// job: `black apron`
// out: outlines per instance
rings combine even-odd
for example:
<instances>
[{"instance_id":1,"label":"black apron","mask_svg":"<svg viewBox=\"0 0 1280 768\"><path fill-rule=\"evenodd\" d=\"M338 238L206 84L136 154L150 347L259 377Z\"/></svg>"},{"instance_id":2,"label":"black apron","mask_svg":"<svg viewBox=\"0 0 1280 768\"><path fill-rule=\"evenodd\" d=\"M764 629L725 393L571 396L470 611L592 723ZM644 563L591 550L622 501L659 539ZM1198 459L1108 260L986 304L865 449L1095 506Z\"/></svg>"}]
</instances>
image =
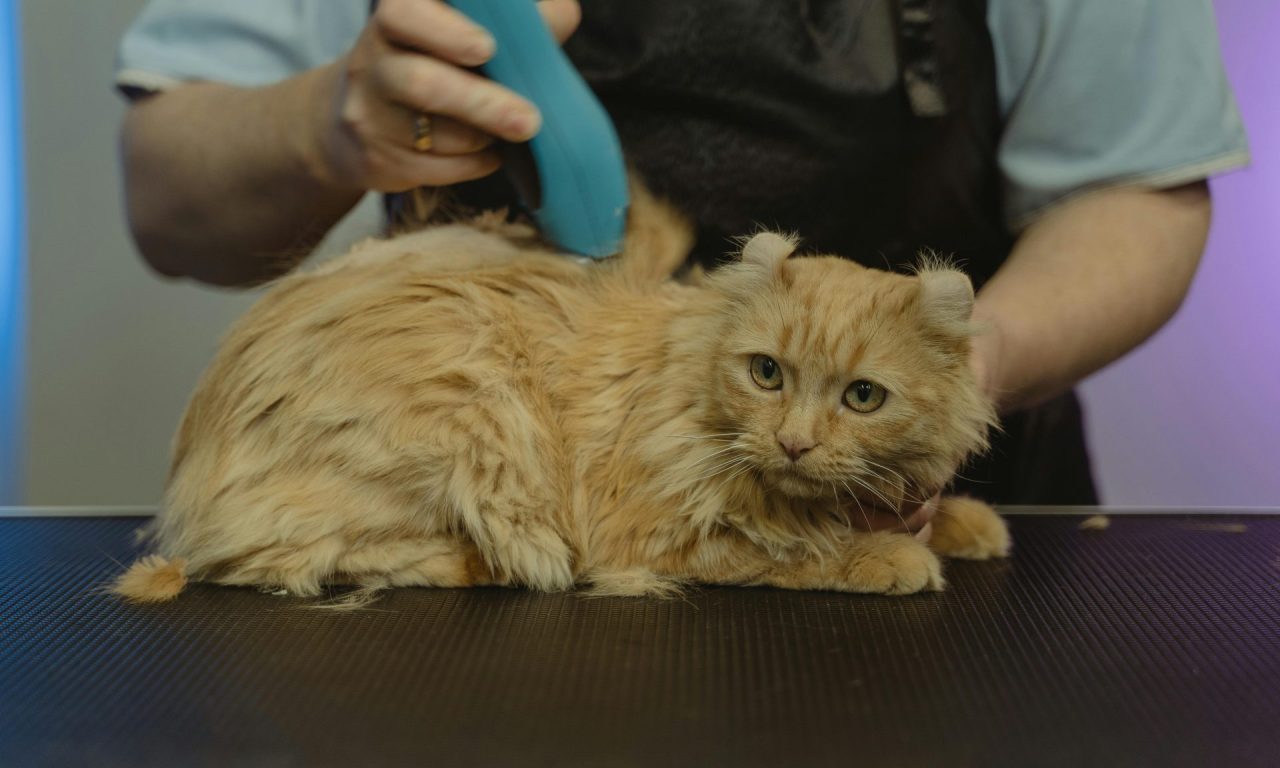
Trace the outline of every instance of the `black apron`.
<instances>
[{"instance_id":1,"label":"black apron","mask_svg":"<svg viewBox=\"0 0 1280 768\"><path fill-rule=\"evenodd\" d=\"M798 232L807 250L837 253L874 267L904 271L924 248L951 256L980 287L1006 258L1014 241L1004 222L996 153L1001 125L985 0L582 0L583 22L565 49L614 119L626 153L653 191L671 201L699 225L694 260L710 267L726 258L735 237L766 227ZM1035 409L1006 416L988 454L962 469L955 490L1004 504L1094 504L1098 501L1086 453L1079 400L1071 392ZM517 196L503 173L456 187L451 195L465 208L518 207Z\"/></svg>"}]
</instances>

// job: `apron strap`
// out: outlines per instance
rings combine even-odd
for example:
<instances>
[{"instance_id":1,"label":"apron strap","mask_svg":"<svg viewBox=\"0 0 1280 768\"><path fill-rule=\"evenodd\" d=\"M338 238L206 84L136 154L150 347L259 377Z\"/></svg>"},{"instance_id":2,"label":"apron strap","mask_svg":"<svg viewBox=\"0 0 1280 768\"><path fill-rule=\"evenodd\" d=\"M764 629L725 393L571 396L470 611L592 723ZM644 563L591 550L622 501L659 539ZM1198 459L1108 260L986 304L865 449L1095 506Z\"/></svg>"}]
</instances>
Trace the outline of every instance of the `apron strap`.
<instances>
[{"instance_id":1,"label":"apron strap","mask_svg":"<svg viewBox=\"0 0 1280 768\"><path fill-rule=\"evenodd\" d=\"M948 113L947 103L940 79L938 60L938 50L935 27L938 15L934 0L898 0L900 25L900 67L904 86L913 113L919 117L940 117Z\"/></svg>"}]
</instances>

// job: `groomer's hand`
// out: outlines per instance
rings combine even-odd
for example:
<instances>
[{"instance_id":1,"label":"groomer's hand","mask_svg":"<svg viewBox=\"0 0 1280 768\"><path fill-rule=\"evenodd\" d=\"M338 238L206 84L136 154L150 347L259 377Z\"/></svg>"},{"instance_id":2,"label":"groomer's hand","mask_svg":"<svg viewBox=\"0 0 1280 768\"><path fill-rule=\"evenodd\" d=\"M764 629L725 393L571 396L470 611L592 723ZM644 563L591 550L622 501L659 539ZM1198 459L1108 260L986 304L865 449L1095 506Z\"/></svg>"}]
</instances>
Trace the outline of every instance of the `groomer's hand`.
<instances>
[{"instance_id":1,"label":"groomer's hand","mask_svg":"<svg viewBox=\"0 0 1280 768\"><path fill-rule=\"evenodd\" d=\"M858 513L849 515L851 522L859 529L877 531L884 530L906 532L927 543L932 533L931 522L938 510L940 493L925 499L913 498L909 491L898 510L886 508L886 500L877 496L860 497ZM984 317L978 325L983 330L971 340L970 368L975 384L999 411L1001 404L1000 394L995 385L998 377L1002 337L998 324Z\"/></svg>"},{"instance_id":2,"label":"groomer's hand","mask_svg":"<svg viewBox=\"0 0 1280 768\"><path fill-rule=\"evenodd\" d=\"M925 500L911 499L904 501L903 506L897 510L886 509L882 501L862 499L860 508L850 515L850 520L856 527L864 530L906 532L927 543L932 531L931 521L937 512L940 495L935 495Z\"/></svg>"},{"instance_id":3,"label":"groomer's hand","mask_svg":"<svg viewBox=\"0 0 1280 768\"><path fill-rule=\"evenodd\" d=\"M466 69L484 64L494 53L494 40L484 29L441 0L382 0L351 50L327 71L318 111L318 129L313 143L317 175L335 185L393 193L421 186L441 186L486 176L500 165L491 145L495 137L510 141L526 141L538 131L542 119L534 106L513 92ZM580 21L578 0L543 0L537 4L544 19L560 43L569 37ZM429 149L413 146L428 125ZM419 115L427 116L429 123L418 123Z\"/></svg>"}]
</instances>

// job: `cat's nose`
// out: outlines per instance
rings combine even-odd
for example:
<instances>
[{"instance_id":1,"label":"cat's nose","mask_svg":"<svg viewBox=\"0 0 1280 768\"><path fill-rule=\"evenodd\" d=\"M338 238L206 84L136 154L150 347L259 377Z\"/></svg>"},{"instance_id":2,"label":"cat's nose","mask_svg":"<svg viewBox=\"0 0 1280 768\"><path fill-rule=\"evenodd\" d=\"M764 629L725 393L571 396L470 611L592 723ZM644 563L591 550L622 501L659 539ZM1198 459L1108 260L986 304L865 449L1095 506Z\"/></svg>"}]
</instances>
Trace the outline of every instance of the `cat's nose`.
<instances>
[{"instance_id":1,"label":"cat's nose","mask_svg":"<svg viewBox=\"0 0 1280 768\"><path fill-rule=\"evenodd\" d=\"M777 434L778 443L789 458L794 462L799 460L804 454L813 449L816 445L812 439L788 435Z\"/></svg>"}]
</instances>

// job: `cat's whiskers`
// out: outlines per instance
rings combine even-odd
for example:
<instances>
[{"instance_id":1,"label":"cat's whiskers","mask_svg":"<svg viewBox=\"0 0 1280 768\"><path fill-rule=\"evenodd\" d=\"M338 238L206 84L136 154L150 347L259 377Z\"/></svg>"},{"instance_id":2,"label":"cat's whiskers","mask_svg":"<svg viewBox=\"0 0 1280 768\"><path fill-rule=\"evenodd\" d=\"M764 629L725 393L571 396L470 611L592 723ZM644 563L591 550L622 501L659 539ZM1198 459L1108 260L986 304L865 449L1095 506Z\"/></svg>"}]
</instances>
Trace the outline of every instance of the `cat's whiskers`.
<instances>
[{"instance_id":1,"label":"cat's whiskers","mask_svg":"<svg viewBox=\"0 0 1280 768\"><path fill-rule=\"evenodd\" d=\"M867 514L855 492L849 487L848 483L841 479L842 484L848 492L850 496L854 501L863 517L867 527L867 531L872 531L873 527Z\"/></svg>"},{"instance_id":2,"label":"cat's whiskers","mask_svg":"<svg viewBox=\"0 0 1280 768\"><path fill-rule=\"evenodd\" d=\"M854 475L851 479L856 483L878 497L885 505L891 509L901 522L905 531L911 531L900 511L898 505L893 504L879 491L869 484Z\"/></svg>"},{"instance_id":3,"label":"cat's whiskers","mask_svg":"<svg viewBox=\"0 0 1280 768\"><path fill-rule=\"evenodd\" d=\"M893 475L897 480L897 484L900 490L899 493L903 501L908 501L913 503L922 504L929 500L927 499L918 498L909 494L908 489L912 486L906 480L904 476L890 468L862 457L861 461L874 467L881 469ZM889 483L884 477L873 472L868 472L876 481Z\"/></svg>"},{"instance_id":4,"label":"cat's whiskers","mask_svg":"<svg viewBox=\"0 0 1280 768\"><path fill-rule=\"evenodd\" d=\"M720 481L720 487L723 488L736 479L749 472L753 469L753 465L749 461L745 461Z\"/></svg>"},{"instance_id":5,"label":"cat's whiskers","mask_svg":"<svg viewBox=\"0 0 1280 768\"><path fill-rule=\"evenodd\" d=\"M710 478L737 467L745 459L740 457L735 456L730 460L720 463L699 475L694 478L694 483L700 483L704 480L709 480Z\"/></svg>"},{"instance_id":6,"label":"cat's whiskers","mask_svg":"<svg viewBox=\"0 0 1280 768\"><path fill-rule=\"evenodd\" d=\"M727 445L716 448L715 450L699 458L697 463L703 462L709 459L741 447L735 442Z\"/></svg>"},{"instance_id":7,"label":"cat's whiskers","mask_svg":"<svg viewBox=\"0 0 1280 768\"><path fill-rule=\"evenodd\" d=\"M958 472L954 473L954 477L973 483L984 484L992 484L995 482L991 480L982 480L966 476Z\"/></svg>"},{"instance_id":8,"label":"cat's whiskers","mask_svg":"<svg viewBox=\"0 0 1280 768\"><path fill-rule=\"evenodd\" d=\"M724 461L725 455L741 448L736 443L719 448L711 453L700 457L691 463L690 469L695 470L699 469L709 462L716 461Z\"/></svg>"},{"instance_id":9,"label":"cat's whiskers","mask_svg":"<svg viewBox=\"0 0 1280 768\"><path fill-rule=\"evenodd\" d=\"M736 449L741 447L738 442L743 433L722 433L713 435L666 435L672 438L694 440L710 440L716 443L723 443L710 452L699 456L693 461L691 469L695 469L702 465Z\"/></svg>"},{"instance_id":10,"label":"cat's whiskers","mask_svg":"<svg viewBox=\"0 0 1280 768\"><path fill-rule=\"evenodd\" d=\"M904 500L911 501L917 503L925 503L926 499L921 499L907 496L905 490L909 485L901 474L884 465L878 463L864 457L860 457L860 461L873 467L888 472L897 478L901 482L904 489ZM963 480L974 483L990 484L993 481L985 480L981 480L964 475L958 471L954 473L954 477Z\"/></svg>"},{"instance_id":11,"label":"cat's whiskers","mask_svg":"<svg viewBox=\"0 0 1280 768\"><path fill-rule=\"evenodd\" d=\"M753 466L749 460L744 460L744 464L725 479L725 484L749 472L753 469Z\"/></svg>"},{"instance_id":12,"label":"cat's whiskers","mask_svg":"<svg viewBox=\"0 0 1280 768\"><path fill-rule=\"evenodd\" d=\"M838 489L834 481L831 481L833 491L834 511L841 516L847 529L852 530L852 523L848 515L840 505Z\"/></svg>"},{"instance_id":13,"label":"cat's whiskers","mask_svg":"<svg viewBox=\"0 0 1280 768\"><path fill-rule=\"evenodd\" d=\"M715 440L719 442L723 442L736 439L742 437L744 433L736 432L724 433L705 435L663 435L663 437L678 439L701 440Z\"/></svg>"},{"instance_id":14,"label":"cat's whiskers","mask_svg":"<svg viewBox=\"0 0 1280 768\"><path fill-rule=\"evenodd\" d=\"M701 482L728 471L737 468L741 465L748 462L749 458L746 455L733 457L719 464L695 478L692 482Z\"/></svg>"},{"instance_id":15,"label":"cat's whiskers","mask_svg":"<svg viewBox=\"0 0 1280 768\"><path fill-rule=\"evenodd\" d=\"M855 483L868 491L888 507L896 507L884 493L867 482L859 478L856 475L849 478Z\"/></svg>"},{"instance_id":16,"label":"cat's whiskers","mask_svg":"<svg viewBox=\"0 0 1280 768\"><path fill-rule=\"evenodd\" d=\"M909 485L906 480L905 477L896 471L884 465L861 456L860 461L877 469L879 469L889 473L898 479L904 489Z\"/></svg>"}]
</instances>

